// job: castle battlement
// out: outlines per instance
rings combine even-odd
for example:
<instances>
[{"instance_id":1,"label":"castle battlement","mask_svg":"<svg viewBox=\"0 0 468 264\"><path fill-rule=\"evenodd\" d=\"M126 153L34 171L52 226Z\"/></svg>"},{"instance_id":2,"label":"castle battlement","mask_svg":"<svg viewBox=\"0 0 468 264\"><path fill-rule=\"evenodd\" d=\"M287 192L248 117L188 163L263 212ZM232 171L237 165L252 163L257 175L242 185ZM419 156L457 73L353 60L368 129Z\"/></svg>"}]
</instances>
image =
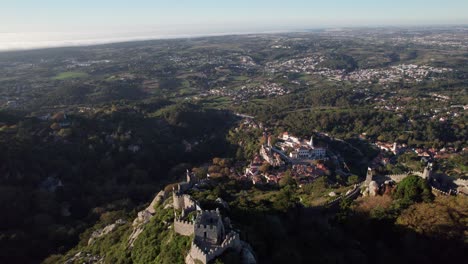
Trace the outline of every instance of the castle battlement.
<instances>
[{"instance_id":1,"label":"castle battlement","mask_svg":"<svg viewBox=\"0 0 468 264\"><path fill-rule=\"evenodd\" d=\"M468 180L466 179L457 179L453 182L455 182L455 184L459 185L463 184L464 185L468 185Z\"/></svg>"},{"instance_id":2,"label":"castle battlement","mask_svg":"<svg viewBox=\"0 0 468 264\"><path fill-rule=\"evenodd\" d=\"M238 241L239 239L239 234L235 232L231 231L227 236L225 240L222 242L221 247L228 247L232 244Z\"/></svg>"},{"instance_id":3,"label":"castle battlement","mask_svg":"<svg viewBox=\"0 0 468 264\"><path fill-rule=\"evenodd\" d=\"M193 225L193 222L192 221L184 220L180 218L176 218L175 220L174 218L174 222L180 223L183 224L189 224Z\"/></svg>"},{"instance_id":4,"label":"castle battlement","mask_svg":"<svg viewBox=\"0 0 468 264\"><path fill-rule=\"evenodd\" d=\"M208 255L197 245L192 240L190 252L189 254L192 259L195 259L200 261L204 264L208 263L209 262Z\"/></svg>"},{"instance_id":5,"label":"castle battlement","mask_svg":"<svg viewBox=\"0 0 468 264\"><path fill-rule=\"evenodd\" d=\"M442 190L432 186L432 190L435 191L440 194L448 196L451 194L449 193L448 193Z\"/></svg>"},{"instance_id":6,"label":"castle battlement","mask_svg":"<svg viewBox=\"0 0 468 264\"><path fill-rule=\"evenodd\" d=\"M192 240L191 247L189 254L186 258L186 262L191 264L194 260L198 260L205 264L223 253L227 248L235 248L239 249L240 242L239 235L233 231L226 235L223 220L219 210L201 210L197 202L190 195L184 194L185 190L193 183L193 175L187 172L187 182L179 183L177 189L173 191L173 206L174 210L182 210L182 215L174 217L174 231L180 235L189 236L194 235L194 239ZM198 211L194 221L190 221L186 219L186 214L194 211Z\"/></svg>"},{"instance_id":7,"label":"castle battlement","mask_svg":"<svg viewBox=\"0 0 468 264\"><path fill-rule=\"evenodd\" d=\"M432 169L431 165L427 165L422 172L420 171L410 171L405 173L397 174L378 175L374 175L374 171L370 168L368 168L365 183L367 185L372 181L376 181L380 183L382 183L387 180L391 180L397 183L398 183L405 178L410 175L415 175L423 178L429 180L432 176Z\"/></svg>"},{"instance_id":8,"label":"castle battlement","mask_svg":"<svg viewBox=\"0 0 468 264\"><path fill-rule=\"evenodd\" d=\"M201 225L199 224L195 226L198 228L210 229L214 229L218 227L215 225Z\"/></svg>"},{"instance_id":9,"label":"castle battlement","mask_svg":"<svg viewBox=\"0 0 468 264\"><path fill-rule=\"evenodd\" d=\"M175 192L173 192L173 205L175 209L180 210L192 209L196 209L196 202L192 199L190 195L184 194L179 194Z\"/></svg>"},{"instance_id":10,"label":"castle battlement","mask_svg":"<svg viewBox=\"0 0 468 264\"><path fill-rule=\"evenodd\" d=\"M238 248L240 244L240 241L239 236L236 232L232 232L228 234L228 235L225 239L221 245L215 247L210 249L206 254L205 252L206 258L209 261L220 255L226 250L230 248Z\"/></svg>"},{"instance_id":11,"label":"castle battlement","mask_svg":"<svg viewBox=\"0 0 468 264\"><path fill-rule=\"evenodd\" d=\"M185 236L189 236L194 234L195 227L193 223L189 221L177 219L174 219L174 231L179 234Z\"/></svg>"}]
</instances>

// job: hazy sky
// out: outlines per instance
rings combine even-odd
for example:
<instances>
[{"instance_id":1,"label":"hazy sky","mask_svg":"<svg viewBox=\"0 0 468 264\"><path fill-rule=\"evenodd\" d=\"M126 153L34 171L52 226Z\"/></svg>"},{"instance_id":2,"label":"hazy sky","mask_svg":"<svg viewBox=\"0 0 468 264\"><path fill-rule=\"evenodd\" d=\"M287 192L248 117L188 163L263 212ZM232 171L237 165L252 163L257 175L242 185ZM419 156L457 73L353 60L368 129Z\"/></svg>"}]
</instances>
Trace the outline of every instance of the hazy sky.
<instances>
[{"instance_id":1,"label":"hazy sky","mask_svg":"<svg viewBox=\"0 0 468 264\"><path fill-rule=\"evenodd\" d=\"M179 35L214 34L223 33L276 31L335 26L423 25L430 24L468 24L468 0L319 0L237 0L233 1L213 0L32 0L0 0L0 49L25 48L32 46L41 46L98 42L175 36Z\"/></svg>"}]
</instances>

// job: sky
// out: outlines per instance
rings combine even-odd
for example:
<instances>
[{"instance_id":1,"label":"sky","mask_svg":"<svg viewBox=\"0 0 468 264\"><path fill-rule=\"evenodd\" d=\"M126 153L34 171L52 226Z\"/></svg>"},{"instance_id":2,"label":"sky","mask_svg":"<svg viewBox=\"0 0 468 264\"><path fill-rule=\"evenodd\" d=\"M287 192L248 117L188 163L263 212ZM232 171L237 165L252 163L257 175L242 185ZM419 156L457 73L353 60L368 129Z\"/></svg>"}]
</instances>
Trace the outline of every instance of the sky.
<instances>
[{"instance_id":1,"label":"sky","mask_svg":"<svg viewBox=\"0 0 468 264\"><path fill-rule=\"evenodd\" d=\"M145 39L240 33L298 31L305 29L331 27L405 25L435 25L468 24L468 1L464 0L322 0L238 0L232 1L214 0L38 0L0 0L0 50L71 45L81 45Z\"/></svg>"}]
</instances>

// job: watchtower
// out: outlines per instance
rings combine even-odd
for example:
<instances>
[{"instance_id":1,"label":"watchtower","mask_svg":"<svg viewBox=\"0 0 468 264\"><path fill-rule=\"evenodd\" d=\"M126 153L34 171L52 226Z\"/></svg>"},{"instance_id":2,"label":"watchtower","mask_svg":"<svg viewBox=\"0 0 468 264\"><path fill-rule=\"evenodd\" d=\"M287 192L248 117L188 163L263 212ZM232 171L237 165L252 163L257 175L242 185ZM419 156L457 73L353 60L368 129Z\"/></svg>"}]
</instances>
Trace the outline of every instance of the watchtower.
<instances>
[{"instance_id":1,"label":"watchtower","mask_svg":"<svg viewBox=\"0 0 468 264\"><path fill-rule=\"evenodd\" d=\"M373 182L373 171L369 166L367 171L365 183L367 186L372 180Z\"/></svg>"}]
</instances>

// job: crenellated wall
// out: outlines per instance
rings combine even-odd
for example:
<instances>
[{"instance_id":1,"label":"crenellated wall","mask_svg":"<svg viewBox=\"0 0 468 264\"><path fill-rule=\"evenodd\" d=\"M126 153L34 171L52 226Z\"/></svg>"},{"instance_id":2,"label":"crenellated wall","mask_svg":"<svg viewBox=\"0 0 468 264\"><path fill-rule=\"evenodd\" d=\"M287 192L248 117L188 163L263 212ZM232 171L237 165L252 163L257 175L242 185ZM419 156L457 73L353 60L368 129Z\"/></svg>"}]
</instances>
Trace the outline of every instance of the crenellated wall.
<instances>
[{"instance_id":1,"label":"crenellated wall","mask_svg":"<svg viewBox=\"0 0 468 264\"><path fill-rule=\"evenodd\" d=\"M224 227L220 213L216 210L209 211L202 211L197 217L195 221L195 238L201 241L207 240L211 243L216 244L221 243L224 236Z\"/></svg>"},{"instance_id":2,"label":"crenellated wall","mask_svg":"<svg viewBox=\"0 0 468 264\"><path fill-rule=\"evenodd\" d=\"M194 207L194 209L196 205L195 202L191 199L190 195L184 194L178 194L175 192L173 192L173 205L175 209L180 210L189 208Z\"/></svg>"},{"instance_id":3,"label":"crenellated wall","mask_svg":"<svg viewBox=\"0 0 468 264\"><path fill-rule=\"evenodd\" d=\"M195 225L191 222L183 220L178 219L174 219L174 231L179 234L185 236L189 236L193 234L194 234Z\"/></svg>"},{"instance_id":4,"label":"crenellated wall","mask_svg":"<svg viewBox=\"0 0 468 264\"><path fill-rule=\"evenodd\" d=\"M373 180L378 182L383 183L384 181L391 180L397 183L398 183L410 175L415 175L423 178L428 179L431 177L431 171L426 168L423 172L415 171L411 171L407 173L398 174L380 175L373 175L373 173L369 172L368 173L366 179L366 181L367 185L371 181Z\"/></svg>"},{"instance_id":5,"label":"crenellated wall","mask_svg":"<svg viewBox=\"0 0 468 264\"><path fill-rule=\"evenodd\" d=\"M385 177L390 179L397 183L398 183L404 179L411 174L406 173L404 174L397 174L385 175Z\"/></svg>"},{"instance_id":6,"label":"crenellated wall","mask_svg":"<svg viewBox=\"0 0 468 264\"><path fill-rule=\"evenodd\" d=\"M191 257L200 261L205 264L219 256L226 250L230 248L239 249L240 247L240 239L238 233L234 232L230 232L226 237L224 241L218 246L211 249L207 253L203 250L194 242L192 242L190 253Z\"/></svg>"},{"instance_id":7,"label":"crenellated wall","mask_svg":"<svg viewBox=\"0 0 468 264\"><path fill-rule=\"evenodd\" d=\"M433 193L442 195L446 195L447 196L451 194L444 191L432 186L432 189Z\"/></svg>"},{"instance_id":8,"label":"crenellated wall","mask_svg":"<svg viewBox=\"0 0 468 264\"><path fill-rule=\"evenodd\" d=\"M236 232L231 232L225 239L220 246L210 250L207 254L207 258L209 262L210 261L212 260L223 253L226 250L230 248L239 249L240 245L240 241L239 236Z\"/></svg>"},{"instance_id":9,"label":"crenellated wall","mask_svg":"<svg viewBox=\"0 0 468 264\"><path fill-rule=\"evenodd\" d=\"M217 225L196 225L195 228L195 237L198 239L203 240L205 239L211 243L218 243L220 239L221 235L220 234L221 230L220 229Z\"/></svg>"},{"instance_id":10,"label":"crenellated wall","mask_svg":"<svg viewBox=\"0 0 468 264\"><path fill-rule=\"evenodd\" d=\"M200 261L204 264L207 264L209 260L208 257L208 255L197 245L192 241L191 246L190 253L189 253L192 258Z\"/></svg>"},{"instance_id":11,"label":"crenellated wall","mask_svg":"<svg viewBox=\"0 0 468 264\"><path fill-rule=\"evenodd\" d=\"M205 264L223 253L228 248L234 248L239 249L240 245L239 235L235 232L231 232L226 237L224 226L221 215L218 209L209 211L205 211L200 208L196 201L192 199L190 195L184 194L185 189L182 187L189 186L188 183L179 183L178 188L173 191L173 209L183 211L180 215L175 211L174 226L174 232L181 235L186 236L194 235L192 242L190 251L186 258L186 263L193 263L193 260L198 260ZM194 222L185 220L190 212L196 211L197 215ZM204 250L198 245L203 245ZM187 177L192 176L187 173Z\"/></svg>"}]
</instances>

